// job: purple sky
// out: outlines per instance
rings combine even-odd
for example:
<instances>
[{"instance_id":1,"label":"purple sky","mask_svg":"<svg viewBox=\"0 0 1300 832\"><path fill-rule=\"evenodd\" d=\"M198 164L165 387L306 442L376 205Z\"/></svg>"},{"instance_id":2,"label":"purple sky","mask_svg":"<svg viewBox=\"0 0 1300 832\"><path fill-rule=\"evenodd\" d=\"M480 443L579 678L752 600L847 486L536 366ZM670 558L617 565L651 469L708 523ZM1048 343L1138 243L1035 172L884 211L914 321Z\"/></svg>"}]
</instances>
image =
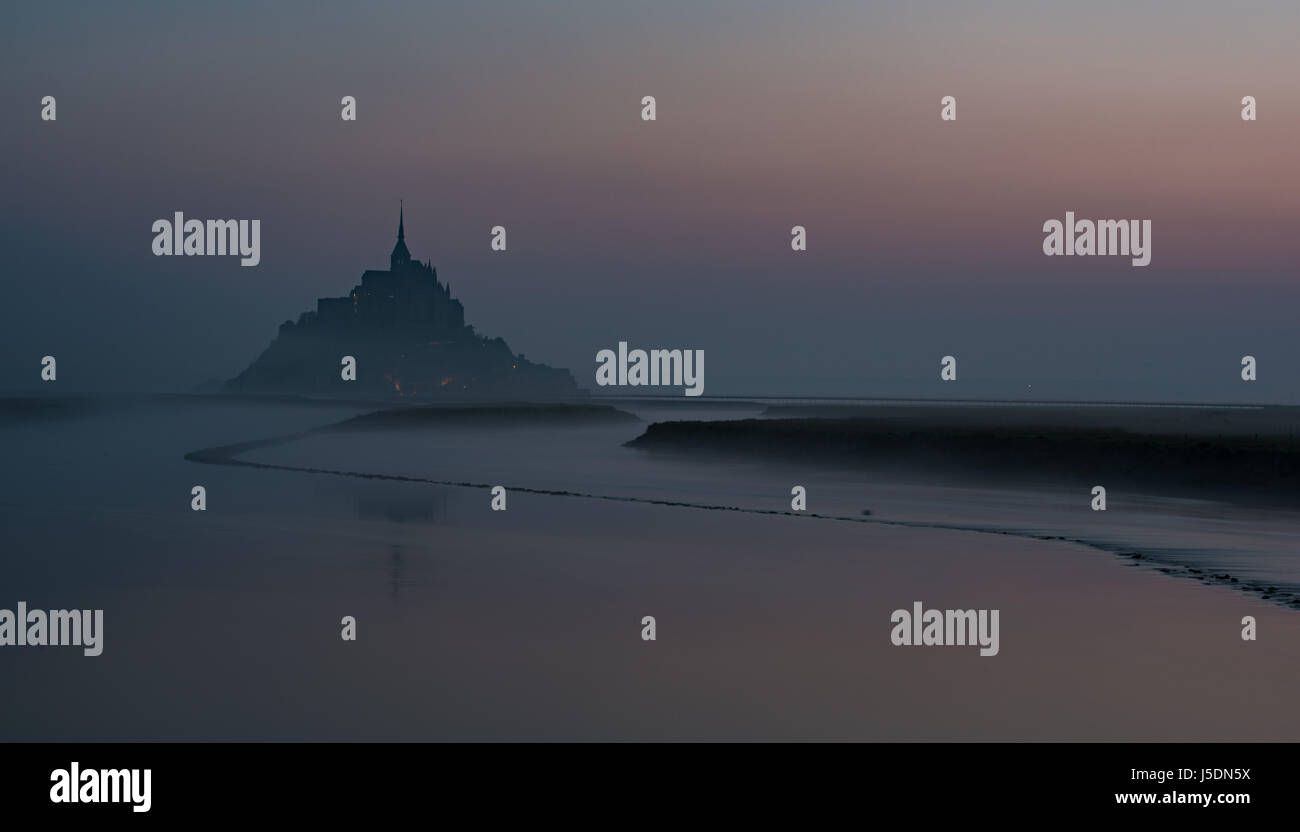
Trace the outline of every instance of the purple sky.
<instances>
[{"instance_id":1,"label":"purple sky","mask_svg":"<svg viewBox=\"0 0 1300 832\"><path fill-rule=\"evenodd\" d=\"M412 255L433 260L481 331L592 384L595 352L624 339L646 347L700 347L709 353L706 392L1300 402L1294 219L1300 215L1295 148L1300 131L1300 6L1294 3L995 3L760 3L546 3L221 4L202 11L136 3L31 6L10 12L2 46L0 236L6 255L0 389L36 388L41 354L56 354L67 390L178 390L238 372L266 346L279 322L351 288L365 268L384 267L402 197ZM262 265L242 270L234 259L152 257L150 223L179 209L189 216L262 219ZM1044 258L1041 223L1070 209L1082 217L1152 219L1152 265L1133 269L1125 258ZM946 353L959 357L959 384L940 385L937 362ZM489 228L500 223L510 234L507 254L489 252ZM1240 356L1258 356L1260 381L1239 381ZM808 227L809 252L790 251L789 228ZM58 97L58 121L38 120L41 96ZM357 96L359 121L341 122L338 100ZM658 97L658 121L640 121L640 96ZM941 96L957 96L958 121L939 121ZM1241 96L1258 98L1259 121L1239 119Z\"/></svg>"}]
</instances>

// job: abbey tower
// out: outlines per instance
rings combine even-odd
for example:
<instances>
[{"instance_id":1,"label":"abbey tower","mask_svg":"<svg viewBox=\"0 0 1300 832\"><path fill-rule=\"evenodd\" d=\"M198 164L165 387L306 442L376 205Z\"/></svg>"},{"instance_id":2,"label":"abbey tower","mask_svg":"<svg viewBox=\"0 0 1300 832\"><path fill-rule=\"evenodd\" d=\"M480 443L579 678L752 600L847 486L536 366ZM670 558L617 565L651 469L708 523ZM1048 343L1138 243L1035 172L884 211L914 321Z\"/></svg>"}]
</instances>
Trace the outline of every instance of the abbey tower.
<instances>
[{"instance_id":1,"label":"abbey tower","mask_svg":"<svg viewBox=\"0 0 1300 832\"><path fill-rule=\"evenodd\" d=\"M275 393L338 396L395 397L421 399L490 397L562 398L583 395L568 371L535 364L511 352L502 338L487 339L465 324L464 305L452 296L450 285L440 282L433 264L413 259L406 244L403 205L388 270L367 270L346 297L319 298L315 309L283 323L275 340L253 364L225 386L228 392ZM355 356L358 368L356 381L343 381L339 371L341 356Z\"/></svg>"}]
</instances>

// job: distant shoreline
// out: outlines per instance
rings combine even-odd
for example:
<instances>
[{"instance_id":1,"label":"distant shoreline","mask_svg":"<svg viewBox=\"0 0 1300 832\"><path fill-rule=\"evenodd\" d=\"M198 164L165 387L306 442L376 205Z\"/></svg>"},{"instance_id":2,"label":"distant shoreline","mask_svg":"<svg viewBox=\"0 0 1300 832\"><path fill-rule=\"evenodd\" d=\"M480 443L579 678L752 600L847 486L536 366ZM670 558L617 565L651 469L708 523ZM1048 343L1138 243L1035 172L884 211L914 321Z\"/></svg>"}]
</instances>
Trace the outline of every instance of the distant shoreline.
<instances>
[{"instance_id":1,"label":"distant shoreline","mask_svg":"<svg viewBox=\"0 0 1300 832\"><path fill-rule=\"evenodd\" d=\"M1265 504L1295 506L1300 495L1300 408L1265 407L1237 410L1213 407L1168 411L1100 407L1083 412L1033 407L999 410L965 407L877 406L873 407L777 406L766 409L761 419L656 422L626 445L641 450L788 460L828 465L944 475L987 482L1050 482L1068 485L1152 489L1157 493L1258 501Z\"/></svg>"}]
</instances>

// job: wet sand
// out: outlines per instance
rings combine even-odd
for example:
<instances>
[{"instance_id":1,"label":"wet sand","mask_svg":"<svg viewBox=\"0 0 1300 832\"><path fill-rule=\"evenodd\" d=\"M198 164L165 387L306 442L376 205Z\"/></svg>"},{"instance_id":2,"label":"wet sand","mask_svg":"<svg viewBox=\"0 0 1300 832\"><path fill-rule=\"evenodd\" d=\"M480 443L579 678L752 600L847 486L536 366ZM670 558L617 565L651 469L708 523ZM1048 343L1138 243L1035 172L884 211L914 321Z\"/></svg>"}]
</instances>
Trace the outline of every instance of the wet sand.
<instances>
[{"instance_id":1,"label":"wet sand","mask_svg":"<svg viewBox=\"0 0 1300 832\"><path fill-rule=\"evenodd\" d=\"M15 453L0 501L7 551L0 574L11 603L105 608L105 655L93 659L55 648L0 651L0 736L9 739L861 739L938 740L1300 739L1300 613L1222 587L1175 579L1079 545L991 534L514 492L507 512L492 512L486 489L188 462L186 452L334 423L307 410L189 409L184 419L148 408L114 416L12 428ZM891 612L918 600L928 608L999 608L1000 653L982 658L975 647L894 647L889 640ZM456 434L448 448L471 443L464 462L488 472L518 469L517 451L495 430ZM573 459L569 440L612 455L590 427L548 431L555 460ZM323 458L331 448L367 457L361 434L320 434L295 451ZM400 430L391 432L406 464L438 471L451 465ZM189 512L188 489L196 481L209 488L209 511ZM293 444L252 450L247 458L270 463L295 452ZM341 616L357 616L358 641L339 640ZM1241 640L1241 617L1257 618L1258 641ZM644 615L657 618L657 641L640 639ZM620 469L640 456L614 457Z\"/></svg>"},{"instance_id":2,"label":"wet sand","mask_svg":"<svg viewBox=\"0 0 1300 832\"><path fill-rule=\"evenodd\" d=\"M177 530L104 528L152 562L165 549L192 562L162 569L153 586L126 588L107 609L107 650L95 662L47 650L5 655L4 734L7 738L392 739L895 739L899 740L1300 739L1300 616L1243 596L1134 569L1083 548L962 533L837 526L634 505L601 506L602 522L592 525L581 501L516 495L508 512L486 523L444 525L348 523L327 531L282 519L256 524L205 517L205 533L178 547L161 547ZM893 647L889 614L918 600L930 607L1001 609L1000 654L986 658L970 647ZM354 644L338 640L339 616L356 615L360 636ZM471 511L479 496L446 495L448 515ZM1241 616L1257 616L1259 641L1240 640ZM640 640L643 615L657 617L657 641ZM292 475L256 472L288 490L296 487Z\"/></svg>"}]
</instances>

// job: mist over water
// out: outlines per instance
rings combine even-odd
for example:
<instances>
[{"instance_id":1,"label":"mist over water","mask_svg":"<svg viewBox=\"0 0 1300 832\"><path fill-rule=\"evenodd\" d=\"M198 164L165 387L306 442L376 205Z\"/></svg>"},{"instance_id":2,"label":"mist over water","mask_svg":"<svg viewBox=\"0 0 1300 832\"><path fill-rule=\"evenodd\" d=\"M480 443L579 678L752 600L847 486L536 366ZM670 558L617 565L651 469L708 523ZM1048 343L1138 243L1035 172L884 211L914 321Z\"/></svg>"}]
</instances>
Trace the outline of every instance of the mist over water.
<instances>
[{"instance_id":1,"label":"mist over water","mask_svg":"<svg viewBox=\"0 0 1300 832\"><path fill-rule=\"evenodd\" d=\"M430 431L364 431L344 437L328 433L253 451L239 458L252 462L457 482L470 482L640 500L782 512L790 510L790 489L797 484L807 488L812 513L872 522L977 530L1034 537L1059 537L1092 544L1117 553L1140 553L1149 564L1176 564L1300 590L1300 562L1291 555L1300 539L1300 512L1223 503L1212 500L1117 491L1104 515L1091 511L1089 491L1036 480L1020 488L986 480L985 471L956 469L949 477L927 470L908 471L885 466L838 465L724 457L690 450L668 453L624 447L652 421L742 419L763 415L764 403L688 407L636 402L620 404L646 421L605 426L487 431L459 428ZM600 523L600 506L587 507L592 523Z\"/></svg>"}]
</instances>

